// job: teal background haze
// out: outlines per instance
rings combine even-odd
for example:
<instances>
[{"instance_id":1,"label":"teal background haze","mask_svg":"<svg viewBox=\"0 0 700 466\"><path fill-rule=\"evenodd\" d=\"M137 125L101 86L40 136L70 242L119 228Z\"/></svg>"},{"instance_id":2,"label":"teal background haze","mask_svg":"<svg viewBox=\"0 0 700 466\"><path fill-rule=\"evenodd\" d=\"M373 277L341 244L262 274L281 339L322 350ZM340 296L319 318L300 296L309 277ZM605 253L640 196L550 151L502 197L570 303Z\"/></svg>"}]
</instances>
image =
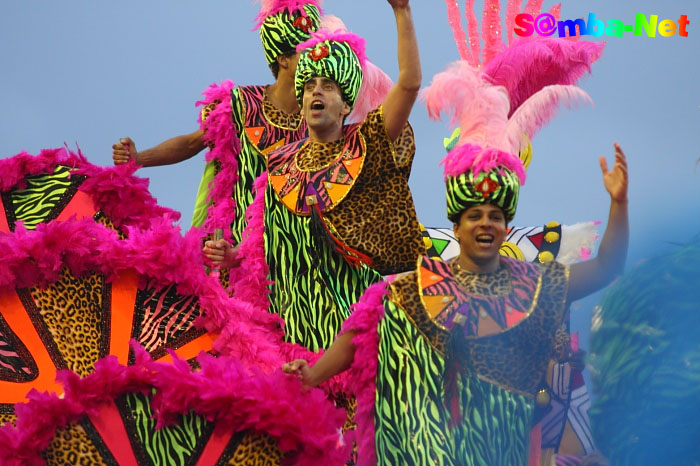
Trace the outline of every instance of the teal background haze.
<instances>
[{"instance_id":1,"label":"teal background haze","mask_svg":"<svg viewBox=\"0 0 700 466\"><path fill-rule=\"evenodd\" d=\"M121 137L131 136L139 150L149 148L165 139L196 130L198 113L194 105L208 85L228 78L239 84L272 83L257 33L251 31L258 7L244 0L125 0L118 2L63 0L4 2L0 8L0 132L0 157L9 157L25 150L36 155L42 148L79 145L89 160L98 165L111 165L111 145ZM689 16L688 37L637 36L586 38L608 41L604 54L580 84L593 98L596 106L563 111L533 139L534 155L513 225L540 225L555 219L566 224L599 219L604 229L610 200L601 183L598 155L604 154L612 161L613 141L619 141L628 156L630 169L630 216L632 237L630 263L691 239L700 229L700 78L700 3L696 0L642 1L570 0L563 3L561 19L586 18L590 12L603 21L617 18L630 25L638 12L659 15L659 20ZM417 103L411 116L418 146L410 182L420 221L429 226L448 226L440 161L443 157L442 139L451 133L445 123L428 121L424 105ZM342 18L350 30L367 38L367 56L396 80L397 74L395 22L389 4L380 0L324 1L325 10ZM421 55L424 86L458 56L443 0L412 0L412 6ZM142 169L137 174L151 179L151 190L161 204L181 211L183 228L189 227L194 200L204 162L203 154L175 166ZM572 328L583 331L582 343L585 347L590 305L589 300L572 314ZM476 1L477 16L481 17L482 1ZM545 11L556 2L546 0Z\"/></svg>"}]
</instances>

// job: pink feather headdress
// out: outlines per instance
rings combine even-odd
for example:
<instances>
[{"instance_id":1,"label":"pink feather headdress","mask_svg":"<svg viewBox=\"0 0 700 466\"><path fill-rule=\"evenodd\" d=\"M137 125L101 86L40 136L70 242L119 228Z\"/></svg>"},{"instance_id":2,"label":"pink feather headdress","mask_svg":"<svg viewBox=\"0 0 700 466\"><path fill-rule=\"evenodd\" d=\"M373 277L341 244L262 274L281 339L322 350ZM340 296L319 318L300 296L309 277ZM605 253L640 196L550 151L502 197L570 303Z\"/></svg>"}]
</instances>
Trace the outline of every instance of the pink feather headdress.
<instances>
[{"instance_id":1,"label":"pink feather headdress","mask_svg":"<svg viewBox=\"0 0 700 466\"><path fill-rule=\"evenodd\" d=\"M466 0L468 43L459 16L459 8L454 0L446 0L449 20L462 60L451 64L447 70L435 76L430 86L421 92L421 97L425 100L430 118L439 119L444 113L450 117L450 127L460 126L459 146L466 147L453 149L443 162L446 176L454 176L457 171L463 171L471 166L480 171L492 168L496 163L508 167L516 166L514 159L528 139L532 139L538 130L550 121L561 103L570 108L580 101L592 104L590 97L581 89L573 85L601 55L604 44L579 41L543 38L512 40L511 33L505 35L511 46L505 46L502 36L499 0L485 0L481 38L471 0ZM509 0L506 9L506 24L511 32L523 0ZM543 0L529 0L523 10L536 16L542 7ZM558 17L561 5L555 5L549 13ZM482 37L484 42L483 53L481 49Z\"/></svg>"},{"instance_id":2,"label":"pink feather headdress","mask_svg":"<svg viewBox=\"0 0 700 466\"><path fill-rule=\"evenodd\" d=\"M322 0L259 0L261 6L258 14L255 19L256 25L254 29L258 29L268 16L276 14L282 11L287 10L290 15L298 11L302 16L306 16L304 9L305 5L310 4L316 6L321 14L323 14L321 8Z\"/></svg>"}]
</instances>

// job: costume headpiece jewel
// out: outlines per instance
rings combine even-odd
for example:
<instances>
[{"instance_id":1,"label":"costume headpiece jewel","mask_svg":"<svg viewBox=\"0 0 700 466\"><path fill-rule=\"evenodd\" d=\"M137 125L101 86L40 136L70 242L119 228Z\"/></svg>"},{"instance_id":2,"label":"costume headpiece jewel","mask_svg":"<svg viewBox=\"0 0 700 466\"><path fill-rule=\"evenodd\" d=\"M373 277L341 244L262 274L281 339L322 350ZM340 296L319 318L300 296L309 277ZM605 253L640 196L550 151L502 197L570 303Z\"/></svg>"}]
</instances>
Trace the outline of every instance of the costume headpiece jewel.
<instances>
[{"instance_id":1,"label":"costume headpiece jewel","mask_svg":"<svg viewBox=\"0 0 700 466\"><path fill-rule=\"evenodd\" d=\"M260 10L256 19L256 29L260 28L260 37L268 64L273 63L278 56L295 52L297 44L309 39L311 33L317 30L321 22L321 15L320 0L262 0Z\"/></svg>"},{"instance_id":2,"label":"costume headpiece jewel","mask_svg":"<svg viewBox=\"0 0 700 466\"><path fill-rule=\"evenodd\" d=\"M295 86L297 101L302 102L304 86L309 79L319 76L329 78L336 82L340 88L344 100L352 107L357 99L363 80L363 70L367 61L365 54L365 40L358 35L341 30L332 31L323 29L311 34L312 38L296 47L300 55L295 78Z\"/></svg>"}]
</instances>

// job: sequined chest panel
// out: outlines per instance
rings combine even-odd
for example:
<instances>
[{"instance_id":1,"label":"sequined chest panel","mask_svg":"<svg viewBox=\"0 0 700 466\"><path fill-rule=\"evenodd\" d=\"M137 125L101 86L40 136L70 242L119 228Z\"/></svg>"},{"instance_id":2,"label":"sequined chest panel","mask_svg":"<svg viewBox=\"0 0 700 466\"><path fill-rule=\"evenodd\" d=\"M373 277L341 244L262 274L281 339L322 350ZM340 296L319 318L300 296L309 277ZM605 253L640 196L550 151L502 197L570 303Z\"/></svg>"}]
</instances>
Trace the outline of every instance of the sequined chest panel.
<instances>
[{"instance_id":1,"label":"sequined chest panel","mask_svg":"<svg viewBox=\"0 0 700 466\"><path fill-rule=\"evenodd\" d=\"M268 170L270 183L284 205L295 214L305 216L310 214L310 205L317 203L322 212L329 211L339 204L349 193L361 173L366 153L366 144L359 129L360 125L353 125L344 128L345 137L340 153L330 163L318 170L311 171L299 168L298 163L298 156L312 147L307 140L298 141L270 154L268 162Z\"/></svg>"},{"instance_id":2,"label":"sequined chest panel","mask_svg":"<svg viewBox=\"0 0 700 466\"><path fill-rule=\"evenodd\" d=\"M265 94L265 86L240 86L238 89L240 101L242 105L245 118L244 125L246 136L251 143L255 145L263 155L267 155L271 152L293 141L297 141L306 136L306 125L300 113L286 113L274 107Z\"/></svg>"},{"instance_id":3,"label":"sequined chest panel","mask_svg":"<svg viewBox=\"0 0 700 466\"><path fill-rule=\"evenodd\" d=\"M474 274L457 270L453 271L450 263L422 257L419 263L418 286L422 303L432 323L441 329L450 332L461 326L466 337L479 337L498 333L516 325L529 315L535 307L540 275L535 264L520 261L502 260L500 270L490 274Z\"/></svg>"}]
</instances>

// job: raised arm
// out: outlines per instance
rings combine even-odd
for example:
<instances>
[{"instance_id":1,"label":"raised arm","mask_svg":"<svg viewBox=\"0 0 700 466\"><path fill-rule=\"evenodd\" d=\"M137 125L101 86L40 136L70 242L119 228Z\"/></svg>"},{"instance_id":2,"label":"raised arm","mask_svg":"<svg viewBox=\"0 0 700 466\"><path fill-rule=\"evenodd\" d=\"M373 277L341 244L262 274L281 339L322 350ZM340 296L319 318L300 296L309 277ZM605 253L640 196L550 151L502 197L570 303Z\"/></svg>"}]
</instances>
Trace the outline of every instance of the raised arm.
<instances>
[{"instance_id":1,"label":"raised arm","mask_svg":"<svg viewBox=\"0 0 700 466\"><path fill-rule=\"evenodd\" d=\"M417 42L410 8L409 0L388 0L393 9L396 20L398 40L397 48L399 69L399 78L386 97L383 103L383 112L388 135L392 141L398 139L408 119L421 85L421 69Z\"/></svg>"},{"instance_id":2,"label":"raised arm","mask_svg":"<svg viewBox=\"0 0 700 466\"><path fill-rule=\"evenodd\" d=\"M178 136L167 140L150 149L138 152L133 141L128 137L120 139L119 143L113 144L113 160L115 165L126 163L133 157L138 164L145 167L175 164L190 158L202 151L206 146L203 140L203 130L198 130L192 133Z\"/></svg>"},{"instance_id":3,"label":"raised arm","mask_svg":"<svg viewBox=\"0 0 700 466\"><path fill-rule=\"evenodd\" d=\"M283 371L290 374L296 374L304 385L314 387L349 368L354 358L355 348L352 341L356 333L349 331L338 336L334 342L313 367L309 367L307 361L302 359L298 359L282 366Z\"/></svg>"},{"instance_id":4,"label":"raised arm","mask_svg":"<svg viewBox=\"0 0 700 466\"><path fill-rule=\"evenodd\" d=\"M622 273L626 259L629 239L628 206L627 192L628 186L628 174L626 158L619 145L615 142L615 162L613 169L609 171L605 157L600 156L600 163L605 187L611 197L610 212L607 226L596 257L588 261L572 265L570 269L570 279L567 300L572 302L596 291L607 285L617 276Z\"/></svg>"}]
</instances>

